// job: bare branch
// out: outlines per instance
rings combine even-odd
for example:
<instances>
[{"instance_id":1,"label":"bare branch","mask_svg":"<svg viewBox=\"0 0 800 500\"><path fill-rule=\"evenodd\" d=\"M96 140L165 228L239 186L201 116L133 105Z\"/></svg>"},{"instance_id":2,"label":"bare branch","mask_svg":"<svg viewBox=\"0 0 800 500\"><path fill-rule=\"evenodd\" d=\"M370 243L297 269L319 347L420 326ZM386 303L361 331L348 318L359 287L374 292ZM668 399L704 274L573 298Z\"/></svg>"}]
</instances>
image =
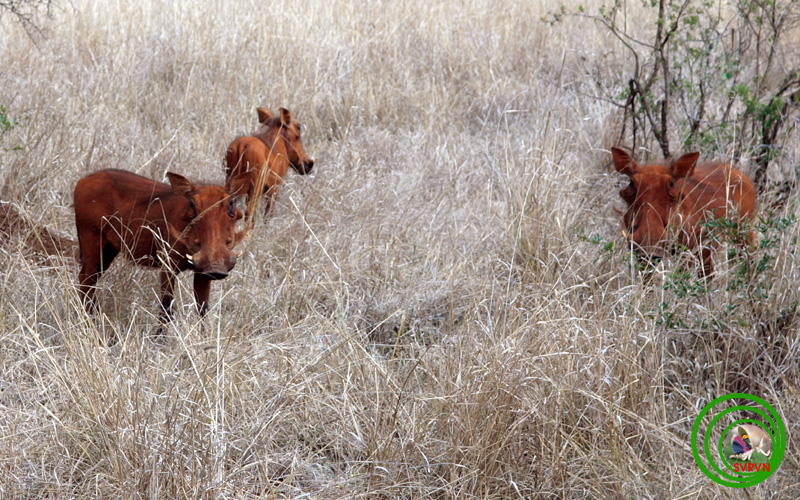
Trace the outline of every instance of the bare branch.
<instances>
[{"instance_id":1,"label":"bare branch","mask_svg":"<svg viewBox=\"0 0 800 500\"><path fill-rule=\"evenodd\" d=\"M37 22L37 17L41 14L49 16L51 15L54 0L0 0L0 18L4 12L9 15L15 20L20 23L30 37L41 33L41 29Z\"/></svg>"}]
</instances>

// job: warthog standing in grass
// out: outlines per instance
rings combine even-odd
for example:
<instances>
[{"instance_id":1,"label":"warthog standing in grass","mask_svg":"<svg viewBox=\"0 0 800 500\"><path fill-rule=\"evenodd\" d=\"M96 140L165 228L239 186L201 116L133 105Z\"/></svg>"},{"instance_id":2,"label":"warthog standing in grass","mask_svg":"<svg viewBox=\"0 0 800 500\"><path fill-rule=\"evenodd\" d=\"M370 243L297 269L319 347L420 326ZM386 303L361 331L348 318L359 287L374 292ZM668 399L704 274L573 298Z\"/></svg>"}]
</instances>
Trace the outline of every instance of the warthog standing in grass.
<instances>
[{"instance_id":1,"label":"warthog standing in grass","mask_svg":"<svg viewBox=\"0 0 800 500\"><path fill-rule=\"evenodd\" d=\"M161 269L162 298L161 302L165 316L171 318L175 275L185 270L194 270L194 289L196 301L201 315L206 313L211 281L226 278L236 263L238 255L232 251L243 238L249 228L237 232L236 225L242 214L235 206L235 197L245 192L253 182L253 174L248 172L231 178L225 186L196 185L181 175L168 173L169 185L122 170L105 170L88 175L77 182L74 195L75 216L82 266L79 275L80 289L87 311L93 310L95 285L100 277L120 252L127 254L137 264Z\"/></svg>"},{"instance_id":2,"label":"warthog standing in grass","mask_svg":"<svg viewBox=\"0 0 800 500\"><path fill-rule=\"evenodd\" d=\"M301 139L301 126L293 120L290 111L280 107L280 116L274 117L266 108L257 108L261 128L253 135L236 138L229 146L226 153L226 172L229 179L236 175L253 170L257 175L255 185L247 192L248 199L246 214L248 221L252 215L254 205L263 193L265 195L264 204L265 215L269 215L277 197L280 184L290 167L303 176L312 170L314 162L304 151Z\"/></svg>"},{"instance_id":3,"label":"warthog standing in grass","mask_svg":"<svg viewBox=\"0 0 800 500\"><path fill-rule=\"evenodd\" d=\"M721 162L706 162L698 164L699 153L688 153L674 160L640 165L626 152L617 148L612 148L613 160L617 171L629 177L631 183L619 193L628 206L623 216L624 232L635 252L644 259L663 258L671 248L669 244L675 238L679 244L691 249L703 262L701 275L710 278L713 274L712 255L719 243L708 231L709 222L732 217L739 223L753 219L756 207L756 192L752 180L729 163ZM748 231L747 236L733 243L744 245L753 241L753 233Z\"/></svg>"}]
</instances>

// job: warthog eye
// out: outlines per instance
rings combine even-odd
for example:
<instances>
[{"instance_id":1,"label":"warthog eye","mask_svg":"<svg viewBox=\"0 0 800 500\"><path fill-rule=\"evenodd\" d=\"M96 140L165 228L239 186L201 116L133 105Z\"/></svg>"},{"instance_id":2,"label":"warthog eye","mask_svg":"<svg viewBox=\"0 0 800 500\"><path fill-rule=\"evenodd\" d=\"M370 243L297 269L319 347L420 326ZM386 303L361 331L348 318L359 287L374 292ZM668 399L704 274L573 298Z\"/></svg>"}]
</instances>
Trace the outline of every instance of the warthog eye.
<instances>
[{"instance_id":1,"label":"warthog eye","mask_svg":"<svg viewBox=\"0 0 800 500\"><path fill-rule=\"evenodd\" d=\"M189 200L189 217L194 219L197 215L197 210L193 200Z\"/></svg>"},{"instance_id":2,"label":"warthog eye","mask_svg":"<svg viewBox=\"0 0 800 500\"><path fill-rule=\"evenodd\" d=\"M620 196L625 200L628 205L632 205L635 200L636 196L636 190L634 185L632 181L625 189L620 191Z\"/></svg>"},{"instance_id":3,"label":"warthog eye","mask_svg":"<svg viewBox=\"0 0 800 500\"><path fill-rule=\"evenodd\" d=\"M230 218L235 218L236 214L236 210L235 205L233 199L231 199L228 204L228 214Z\"/></svg>"},{"instance_id":4,"label":"warthog eye","mask_svg":"<svg viewBox=\"0 0 800 500\"><path fill-rule=\"evenodd\" d=\"M674 180L670 180L670 183L668 189L668 196L671 200L675 200L678 196L678 194L675 189L675 184Z\"/></svg>"}]
</instances>

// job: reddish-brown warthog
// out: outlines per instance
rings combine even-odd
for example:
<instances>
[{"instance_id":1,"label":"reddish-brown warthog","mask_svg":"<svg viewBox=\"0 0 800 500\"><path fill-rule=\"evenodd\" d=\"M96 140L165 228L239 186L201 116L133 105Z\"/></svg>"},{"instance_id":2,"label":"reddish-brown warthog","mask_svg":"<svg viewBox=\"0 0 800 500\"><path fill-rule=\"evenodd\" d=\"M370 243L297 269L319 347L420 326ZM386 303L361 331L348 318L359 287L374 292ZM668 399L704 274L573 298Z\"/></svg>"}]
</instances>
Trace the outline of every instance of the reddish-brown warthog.
<instances>
[{"instance_id":1,"label":"reddish-brown warthog","mask_svg":"<svg viewBox=\"0 0 800 500\"><path fill-rule=\"evenodd\" d=\"M236 225L242 214L235 206L235 198L246 191L253 180L253 174L247 173L231 178L225 186L196 185L181 175L166 173L171 185L157 182L130 172L118 170L105 170L88 175L77 182L74 195L75 218L82 265L79 275L80 289L87 312L94 308L94 292L97 281L121 251L138 264L161 269L162 303L164 315L169 319L172 315L173 290L176 274L188 269L194 271L194 289L196 301L201 315L205 315L212 280L225 278L235 266L237 255L233 250L250 228L237 232Z\"/></svg>"},{"instance_id":2,"label":"reddish-brown warthog","mask_svg":"<svg viewBox=\"0 0 800 500\"><path fill-rule=\"evenodd\" d=\"M717 239L709 234L706 223L712 220L733 217L740 223L753 219L756 207L756 193L752 180L729 163L721 162L706 162L698 164L699 153L688 153L672 161L640 165L626 152L617 148L611 149L616 170L630 178L630 184L619 192L628 206L623 218L624 233L629 240L634 251L643 258L661 258L667 253L670 237L675 237L678 243L694 251L703 262L701 276L711 277L713 273L712 255L718 244ZM753 236L750 232L747 237L733 243L744 245L753 241Z\"/></svg>"},{"instance_id":3,"label":"reddish-brown warthog","mask_svg":"<svg viewBox=\"0 0 800 500\"><path fill-rule=\"evenodd\" d=\"M266 108L256 108L261 126L254 135L236 138L229 146L226 153L226 172L228 178L253 169L257 174L257 180L247 194L248 198L246 213L248 220L252 214L254 205L263 192L265 196L264 205L265 215L269 214L277 197L280 184L290 167L303 176L312 170L314 162L304 151L301 139L301 126L293 120L290 111L280 107L280 116L273 116Z\"/></svg>"}]
</instances>

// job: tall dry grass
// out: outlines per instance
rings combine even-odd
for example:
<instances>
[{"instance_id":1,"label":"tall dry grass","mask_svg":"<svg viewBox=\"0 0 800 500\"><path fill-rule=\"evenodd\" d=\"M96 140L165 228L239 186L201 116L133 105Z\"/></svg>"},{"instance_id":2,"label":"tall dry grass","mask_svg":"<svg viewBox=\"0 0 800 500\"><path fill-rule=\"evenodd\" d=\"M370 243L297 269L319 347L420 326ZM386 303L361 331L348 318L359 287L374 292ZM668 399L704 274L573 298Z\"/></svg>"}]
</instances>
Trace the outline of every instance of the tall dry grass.
<instances>
[{"instance_id":1,"label":"tall dry grass","mask_svg":"<svg viewBox=\"0 0 800 500\"><path fill-rule=\"evenodd\" d=\"M763 396L779 408L792 438L800 421L797 302L800 279L795 253L798 224L788 226L770 249L769 290L760 299L733 286L738 262L718 256L719 274L707 292L682 293L674 259L659 268L649 286L628 266L616 216L620 179L608 167L608 148L620 132L615 108L592 97L598 85L611 87L626 53L595 26L579 19L553 26L540 22L548 2L252 2L120 1L59 3L51 18L42 18L43 35L31 38L8 18L0 19L0 102L20 124L0 137L1 197L36 225L73 238L72 188L81 176L102 168L123 168L160 180L169 169L199 180L222 183L224 148L233 137L256 130L255 106L288 107L304 127L304 144L317 165L309 177L289 175L273 217L260 223L243 244L244 254L231 277L212 286L213 309L203 323L194 312L189 276L180 281L178 319L157 336L157 273L118 261L100 282L101 313L92 320L83 313L75 287L77 267L68 258L26 256L26 234L5 235L0 253L0 498L715 498L732 494L704 477L692 461L688 434L699 409L715 396L741 390ZM800 497L798 446L791 439L784 464L769 481L748 491L752 498ZM796 159L799 145L795 135L786 148ZM798 214L796 202L777 215Z\"/></svg>"}]
</instances>

